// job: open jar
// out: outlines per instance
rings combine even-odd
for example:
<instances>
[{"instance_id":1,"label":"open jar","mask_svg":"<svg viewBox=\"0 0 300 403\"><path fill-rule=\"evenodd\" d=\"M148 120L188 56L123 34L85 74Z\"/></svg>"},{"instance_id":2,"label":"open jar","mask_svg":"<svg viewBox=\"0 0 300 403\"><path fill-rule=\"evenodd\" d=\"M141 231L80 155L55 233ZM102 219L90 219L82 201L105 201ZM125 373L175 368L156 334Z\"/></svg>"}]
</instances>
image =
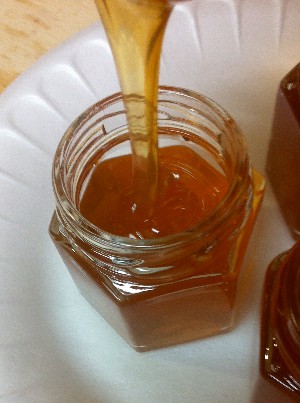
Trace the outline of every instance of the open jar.
<instances>
[{"instance_id":1,"label":"open jar","mask_svg":"<svg viewBox=\"0 0 300 403\"><path fill-rule=\"evenodd\" d=\"M264 285L261 330L260 375L256 388L253 403L261 403L265 402L284 403L300 402L300 242L298 241L291 250L281 254L273 260L268 269Z\"/></svg>"},{"instance_id":2,"label":"open jar","mask_svg":"<svg viewBox=\"0 0 300 403\"><path fill-rule=\"evenodd\" d=\"M118 93L99 102L83 113L70 127L62 138L54 158L53 173L53 186L56 199L56 209L50 224L50 234L59 252L82 294L125 340L138 351L142 351L180 343L227 331L232 327L237 283L242 261L264 190L264 180L250 165L243 138L234 121L223 109L210 100L194 92L172 87L160 87L158 102L159 147L179 146L191 148L220 173L228 183L228 190L216 208L193 226L179 233L153 239L133 239L112 234L99 228L87 220L79 211L80 199L96 161L130 153L130 147L126 117L122 95Z\"/></svg>"}]
</instances>

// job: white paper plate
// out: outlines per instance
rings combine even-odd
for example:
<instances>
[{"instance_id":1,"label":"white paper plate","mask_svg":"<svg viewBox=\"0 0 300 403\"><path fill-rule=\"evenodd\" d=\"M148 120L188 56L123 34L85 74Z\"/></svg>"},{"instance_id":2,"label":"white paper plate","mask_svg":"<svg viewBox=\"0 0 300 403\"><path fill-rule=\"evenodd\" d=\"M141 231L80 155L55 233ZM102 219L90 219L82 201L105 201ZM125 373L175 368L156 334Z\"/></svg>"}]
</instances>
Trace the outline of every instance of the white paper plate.
<instances>
[{"instance_id":1,"label":"white paper plate","mask_svg":"<svg viewBox=\"0 0 300 403\"><path fill-rule=\"evenodd\" d=\"M11 85L0 97L0 264L1 270L0 293L0 397L2 402L88 402L206 402L250 402L257 374L259 342L259 313L262 282L267 265L275 255L293 244L271 193L268 189L244 266L242 285L239 294L236 328L228 334L180 346L144 353L136 353L116 334L79 294L49 239L47 229L54 206L50 177L52 157L59 139L72 120L90 104L118 90L114 64L100 24L87 29L43 58ZM277 86L282 76L300 60L300 2L296 0L222 0L208 1L197 0L177 7L173 15L166 35L161 74L161 83L189 88L204 93L224 106L239 123L247 138L251 157L255 166L263 172Z\"/></svg>"}]
</instances>

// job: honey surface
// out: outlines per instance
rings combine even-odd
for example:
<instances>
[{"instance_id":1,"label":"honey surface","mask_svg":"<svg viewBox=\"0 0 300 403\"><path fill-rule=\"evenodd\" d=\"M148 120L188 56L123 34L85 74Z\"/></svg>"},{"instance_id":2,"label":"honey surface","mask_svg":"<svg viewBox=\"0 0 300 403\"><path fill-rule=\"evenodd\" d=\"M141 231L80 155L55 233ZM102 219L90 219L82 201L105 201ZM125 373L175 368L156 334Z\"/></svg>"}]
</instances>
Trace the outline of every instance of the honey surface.
<instances>
[{"instance_id":1,"label":"honey surface","mask_svg":"<svg viewBox=\"0 0 300 403\"><path fill-rule=\"evenodd\" d=\"M184 146L170 146L159 149L159 171L158 189L156 201L150 212L136 204L136 194L139 190L132 187L132 168L130 155L117 157L98 163L95 167L89 179L84 193L80 203L80 212L91 222L100 228L114 234L134 238L146 239L165 236L183 231L193 226L208 215L219 203L224 196L228 188L226 178L193 150Z\"/></svg>"}]
</instances>

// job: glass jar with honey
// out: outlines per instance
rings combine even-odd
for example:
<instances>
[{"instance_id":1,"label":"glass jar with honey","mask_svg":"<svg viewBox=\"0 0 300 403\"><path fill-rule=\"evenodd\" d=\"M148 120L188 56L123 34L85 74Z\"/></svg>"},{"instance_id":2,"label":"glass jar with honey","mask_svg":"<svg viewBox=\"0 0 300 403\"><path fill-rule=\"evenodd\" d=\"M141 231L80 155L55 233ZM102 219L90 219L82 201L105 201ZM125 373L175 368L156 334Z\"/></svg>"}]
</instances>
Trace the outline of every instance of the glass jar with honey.
<instances>
[{"instance_id":1,"label":"glass jar with honey","mask_svg":"<svg viewBox=\"0 0 300 403\"><path fill-rule=\"evenodd\" d=\"M294 238L298 239L300 235L300 211L299 206L300 188L299 184L300 178L300 166L299 162L300 156L300 62L289 72L284 77L281 81L278 89L270 141L269 146L266 166L269 179L283 216Z\"/></svg>"},{"instance_id":2,"label":"glass jar with honey","mask_svg":"<svg viewBox=\"0 0 300 403\"><path fill-rule=\"evenodd\" d=\"M171 87L161 87L159 91L157 117L159 146L158 179L156 199L153 205L140 208L138 202L141 198L132 187L131 151L123 95L119 93L100 101L77 118L64 135L58 147L53 163L53 186L56 199L56 209L50 224L50 234L60 254L82 294L125 340L138 352L193 340L229 330L233 324L236 289L242 261L264 190L264 179L251 167L243 138L233 119L220 107L212 101L192 91Z\"/></svg>"},{"instance_id":3,"label":"glass jar with honey","mask_svg":"<svg viewBox=\"0 0 300 403\"><path fill-rule=\"evenodd\" d=\"M261 403L265 402L282 403L300 402L300 243L298 241L290 251L281 254L270 264L266 276L263 297L263 308L261 326L260 378L258 380L253 403Z\"/></svg>"}]
</instances>

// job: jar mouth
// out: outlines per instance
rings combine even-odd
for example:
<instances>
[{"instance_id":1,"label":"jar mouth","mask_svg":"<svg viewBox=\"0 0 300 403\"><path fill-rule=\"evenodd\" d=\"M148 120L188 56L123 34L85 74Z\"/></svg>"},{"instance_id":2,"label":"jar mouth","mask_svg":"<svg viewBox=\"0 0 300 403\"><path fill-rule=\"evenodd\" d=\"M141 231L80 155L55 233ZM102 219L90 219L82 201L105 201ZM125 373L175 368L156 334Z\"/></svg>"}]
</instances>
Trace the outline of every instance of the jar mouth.
<instances>
[{"instance_id":1,"label":"jar mouth","mask_svg":"<svg viewBox=\"0 0 300 403\"><path fill-rule=\"evenodd\" d=\"M103 230L92 223L81 214L76 206L76 196L73 187L80 182L76 170L79 165L76 159L79 153L84 149L92 153L97 146L97 137L95 133L101 129L104 120L111 117L118 117L117 105L123 102L123 96L120 92L112 95L94 104L81 114L69 127L59 143L53 162L53 186L59 215L73 230L79 226L80 235L96 246L107 242L126 247L135 248L159 249L168 246L172 246L196 239L209 237L210 233L221 227L223 222L227 220L232 211L250 204L252 199L251 174L251 169L243 137L234 120L221 106L205 96L186 89L168 86L160 86L158 97L158 120L165 120L166 109L180 108L182 112L178 119L174 123L170 117L169 124L184 125L188 122L191 129L197 131L199 126L204 125L211 136L207 136L206 140L210 143L211 151L220 162L226 174L230 171L230 185L227 192L216 208L196 224L188 229L178 233L162 237L147 239L134 239L113 234ZM66 177L69 173L71 168L74 172L70 184L66 187ZM66 155L72 155L73 160L71 166L67 166ZM80 135L87 137L83 143ZM123 141L128 140L123 134ZM101 134L107 136L107 131ZM161 105L165 110L160 111ZM247 199L243 196L247 193Z\"/></svg>"}]
</instances>

